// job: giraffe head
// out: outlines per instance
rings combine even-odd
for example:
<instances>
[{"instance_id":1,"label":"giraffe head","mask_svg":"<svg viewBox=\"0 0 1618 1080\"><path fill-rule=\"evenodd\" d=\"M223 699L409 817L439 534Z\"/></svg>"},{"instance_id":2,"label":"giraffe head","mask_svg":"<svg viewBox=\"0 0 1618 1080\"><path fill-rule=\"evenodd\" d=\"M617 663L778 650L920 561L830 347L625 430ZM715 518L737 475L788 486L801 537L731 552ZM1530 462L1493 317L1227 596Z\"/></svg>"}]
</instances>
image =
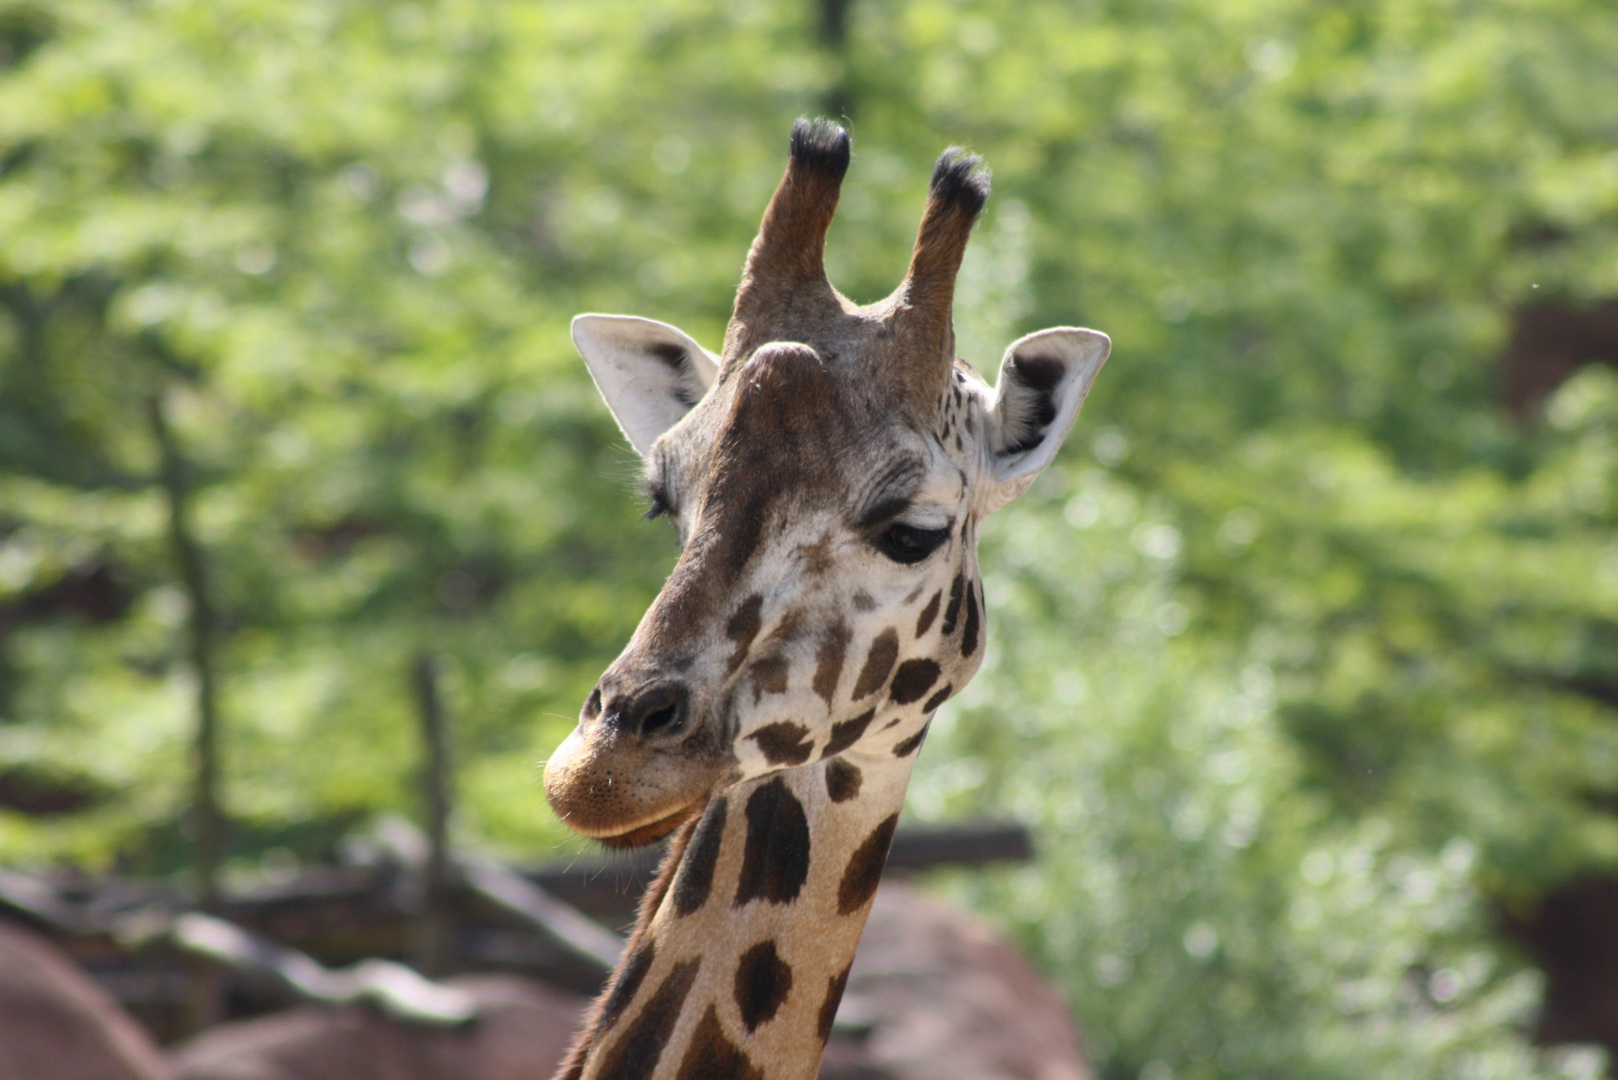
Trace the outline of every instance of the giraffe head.
<instances>
[{"instance_id":1,"label":"giraffe head","mask_svg":"<svg viewBox=\"0 0 1618 1080\"><path fill-rule=\"evenodd\" d=\"M1010 344L993 390L955 354L951 309L955 279L972 226L989 193L980 159L951 148L938 159L908 274L893 295L868 307L851 304L829 285L822 265L825 237L849 160L849 136L833 123L799 121L792 132L790 161L751 248L721 353L717 357L675 327L637 317L582 315L573 324L573 338L624 433L645 460L650 515L671 518L683 546L674 570L627 646L585 701L579 724L545 767L547 797L569 826L608 844L630 846L656 840L696 814L717 789L772 771L827 759L830 798L858 794L860 754L908 756L918 748L933 711L972 677L983 658L984 620L975 550L980 520L1025 489L1055 455L1110 348L1104 334L1077 328L1045 329Z\"/></svg>"}]
</instances>

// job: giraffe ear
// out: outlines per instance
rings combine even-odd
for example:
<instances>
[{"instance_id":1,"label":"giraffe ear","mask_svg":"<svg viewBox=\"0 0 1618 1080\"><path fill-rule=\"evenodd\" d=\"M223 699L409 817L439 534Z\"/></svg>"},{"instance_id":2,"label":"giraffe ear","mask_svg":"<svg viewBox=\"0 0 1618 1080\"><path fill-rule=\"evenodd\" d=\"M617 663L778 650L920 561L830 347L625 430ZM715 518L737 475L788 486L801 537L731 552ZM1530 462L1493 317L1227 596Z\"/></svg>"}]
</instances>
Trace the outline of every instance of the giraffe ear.
<instances>
[{"instance_id":1,"label":"giraffe ear","mask_svg":"<svg viewBox=\"0 0 1618 1080\"><path fill-rule=\"evenodd\" d=\"M585 314L574 317L571 328L573 339L607 405L633 447L644 457L654 441L695 406L713 383L717 372L717 358L684 332L668 324L632 316Z\"/></svg>"},{"instance_id":2,"label":"giraffe ear","mask_svg":"<svg viewBox=\"0 0 1618 1080\"><path fill-rule=\"evenodd\" d=\"M1061 327L1035 332L1016 341L1007 350L1001 365L989 438L996 507L1021 494L1053 459L1067 435L1095 377L1110 353L1111 341L1105 334L1087 329Z\"/></svg>"}]
</instances>

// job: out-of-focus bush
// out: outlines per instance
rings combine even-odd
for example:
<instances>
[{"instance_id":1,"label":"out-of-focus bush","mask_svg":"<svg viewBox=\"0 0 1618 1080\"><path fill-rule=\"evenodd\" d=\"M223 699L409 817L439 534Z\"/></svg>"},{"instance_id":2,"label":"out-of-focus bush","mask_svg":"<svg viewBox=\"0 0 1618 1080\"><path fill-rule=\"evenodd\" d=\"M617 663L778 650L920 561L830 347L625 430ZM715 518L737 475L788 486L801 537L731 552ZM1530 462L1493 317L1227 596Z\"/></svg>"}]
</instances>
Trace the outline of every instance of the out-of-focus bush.
<instances>
[{"instance_id":1,"label":"out-of-focus bush","mask_svg":"<svg viewBox=\"0 0 1618 1080\"><path fill-rule=\"evenodd\" d=\"M1522 906L1566 876L1613 865L1618 671L1612 378L1586 372L1520 426L1500 409L1493 365L1514 306L1618 296L1618 26L1603 3L1417 0L1352 5L944 0L835 4L617 0L0 0L0 804L0 859L174 870L186 861L193 679L150 402L160 400L189 475L191 524L217 605L225 793L237 869L323 855L354 822L413 804L412 657L439 653L456 728L461 837L533 854L565 844L539 798L536 769L648 602L674 555L667 532L635 521L634 466L566 340L572 313L616 309L674 321L717 345L742 257L781 166L789 121L832 100L850 109L857 149L828 252L834 281L858 300L876 299L901 276L931 158L950 141L985 153L997 188L961 275L960 351L986 371L1019 332L1067 322L1107 329L1117 346L1059 466L985 531L993 662L939 721L915 788L917 814L1012 810L1040 824L1040 864L968 890L1025 932L1074 997L1106 1076L1516 1075L1587 1067L1585 1059L1534 1063L1510 1026L1532 994L1488 928L1483 904Z\"/></svg>"},{"instance_id":2,"label":"out-of-focus bush","mask_svg":"<svg viewBox=\"0 0 1618 1080\"><path fill-rule=\"evenodd\" d=\"M953 881L962 896L1009 919L1066 985L1109 1077L1598 1075L1601 1056L1582 1052L1534 1056L1513 1032L1537 1006L1537 983L1491 940L1490 904L1525 902L1561 875L1612 857L1612 821L1590 807L1589 792L1613 787L1611 720L1565 684L1575 676L1561 661L1578 612L1612 579L1611 524L1587 513L1592 488L1611 484L1618 381L1603 370L1578 377L1550 403L1559 433L1541 468L1513 483L1484 475L1437 484L1400 478L1372 448L1351 437L1259 440L1234 452L1255 468L1243 484L1186 483L1178 503L1093 466L1048 478L997 522L986 554L991 646L980 677L937 722L910 803L924 817L1008 809L1038 825L1040 868ZM1263 590L1242 597L1209 565L1218 549L1262 567Z\"/></svg>"}]
</instances>

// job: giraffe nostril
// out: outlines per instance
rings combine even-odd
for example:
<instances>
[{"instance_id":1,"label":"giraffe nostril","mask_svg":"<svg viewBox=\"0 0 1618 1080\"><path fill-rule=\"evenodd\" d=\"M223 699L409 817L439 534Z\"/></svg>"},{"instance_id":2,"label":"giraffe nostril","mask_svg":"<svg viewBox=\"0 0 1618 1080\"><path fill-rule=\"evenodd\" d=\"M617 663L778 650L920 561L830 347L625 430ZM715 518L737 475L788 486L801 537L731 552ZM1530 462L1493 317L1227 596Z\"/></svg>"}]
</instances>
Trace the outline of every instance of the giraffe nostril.
<instances>
[{"instance_id":1,"label":"giraffe nostril","mask_svg":"<svg viewBox=\"0 0 1618 1080\"><path fill-rule=\"evenodd\" d=\"M685 688L677 685L664 685L644 692L625 711L626 726L645 740L681 734L685 726L687 695Z\"/></svg>"},{"instance_id":2,"label":"giraffe nostril","mask_svg":"<svg viewBox=\"0 0 1618 1080\"><path fill-rule=\"evenodd\" d=\"M589 695L583 707L583 717L586 721L595 719L601 713L602 697L600 687L596 686Z\"/></svg>"},{"instance_id":3,"label":"giraffe nostril","mask_svg":"<svg viewBox=\"0 0 1618 1080\"><path fill-rule=\"evenodd\" d=\"M641 725L641 732L643 736L653 736L668 728L672 727L678 720L678 708L672 704L656 710L643 718Z\"/></svg>"}]
</instances>

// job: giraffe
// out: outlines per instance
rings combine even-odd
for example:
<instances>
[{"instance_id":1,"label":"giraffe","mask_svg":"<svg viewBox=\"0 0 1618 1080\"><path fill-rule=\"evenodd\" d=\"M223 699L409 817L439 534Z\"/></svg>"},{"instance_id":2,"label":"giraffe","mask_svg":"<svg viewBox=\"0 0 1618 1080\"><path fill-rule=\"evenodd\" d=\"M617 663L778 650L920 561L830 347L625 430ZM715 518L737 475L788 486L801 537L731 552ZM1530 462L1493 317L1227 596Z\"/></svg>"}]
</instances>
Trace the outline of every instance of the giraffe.
<instances>
[{"instance_id":1,"label":"giraffe","mask_svg":"<svg viewBox=\"0 0 1618 1080\"><path fill-rule=\"evenodd\" d=\"M626 646L585 700L578 725L545 765L546 796L566 825L609 846L638 846L673 835L615 974L580 1031L558 1080L807 1080L815 1075L889 849L914 763L935 711L970 679L983 659L985 623L975 548L981 519L1023 491L1056 454L1111 346L1105 334L1066 326L1029 334L1007 347L995 390L953 352L952 293L969 234L989 192L981 159L952 147L938 158L907 276L890 297L856 306L830 286L823 265L825 238L851 154L848 133L830 120L797 121L787 167L749 252L720 354L714 355L676 327L631 316L579 315L572 336L621 431L644 459L649 516L672 518L682 545L673 571Z\"/></svg>"}]
</instances>

